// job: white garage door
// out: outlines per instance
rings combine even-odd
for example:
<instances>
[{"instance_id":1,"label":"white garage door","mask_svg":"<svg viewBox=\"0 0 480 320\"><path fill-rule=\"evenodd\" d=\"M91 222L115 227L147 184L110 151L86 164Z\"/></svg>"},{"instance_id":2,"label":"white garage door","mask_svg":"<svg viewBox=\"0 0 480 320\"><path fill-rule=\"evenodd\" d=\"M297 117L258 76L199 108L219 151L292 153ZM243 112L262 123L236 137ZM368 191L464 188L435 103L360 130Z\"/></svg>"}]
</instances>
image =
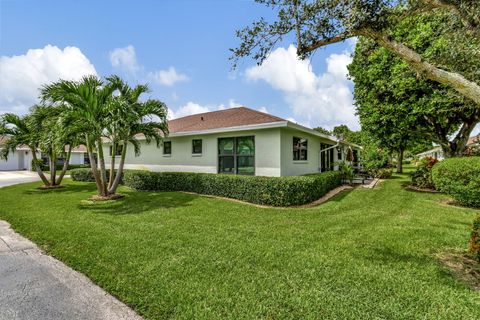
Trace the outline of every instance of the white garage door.
<instances>
[{"instance_id":1,"label":"white garage door","mask_svg":"<svg viewBox=\"0 0 480 320\"><path fill-rule=\"evenodd\" d=\"M9 153L8 160L0 159L0 171L25 170L25 156L23 151L17 151L19 152Z\"/></svg>"}]
</instances>

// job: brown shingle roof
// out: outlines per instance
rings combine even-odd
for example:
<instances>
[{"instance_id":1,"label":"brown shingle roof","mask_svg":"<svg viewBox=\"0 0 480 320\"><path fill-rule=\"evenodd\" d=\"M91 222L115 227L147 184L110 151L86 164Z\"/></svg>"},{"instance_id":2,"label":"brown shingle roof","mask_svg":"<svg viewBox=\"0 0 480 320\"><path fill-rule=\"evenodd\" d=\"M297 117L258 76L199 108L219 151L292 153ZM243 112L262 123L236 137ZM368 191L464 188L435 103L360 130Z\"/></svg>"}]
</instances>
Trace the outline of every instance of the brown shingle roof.
<instances>
[{"instance_id":1,"label":"brown shingle roof","mask_svg":"<svg viewBox=\"0 0 480 320\"><path fill-rule=\"evenodd\" d=\"M275 116L244 107L237 107L228 109L204 113L192 115L168 121L169 131L171 133L199 131L213 129L224 128L248 125L260 124L276 122L282 122L287 120Z\"/></svg>"}]
</instances>

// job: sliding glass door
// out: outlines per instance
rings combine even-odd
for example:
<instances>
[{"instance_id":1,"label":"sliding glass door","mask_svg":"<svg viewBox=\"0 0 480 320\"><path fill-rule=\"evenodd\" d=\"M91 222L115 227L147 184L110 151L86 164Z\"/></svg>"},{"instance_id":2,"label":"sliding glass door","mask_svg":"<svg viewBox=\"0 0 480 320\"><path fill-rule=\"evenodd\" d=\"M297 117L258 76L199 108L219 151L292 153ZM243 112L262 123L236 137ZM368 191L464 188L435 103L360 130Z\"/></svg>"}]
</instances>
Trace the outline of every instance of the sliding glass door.
<instances>
[{"instance_id":1,"label":"sliding glass door","mask_svg":"<svg viewBox=\"0 0 480 320\"><path fill-rule=\"evenodd\" d=\"M336 150L332 145L328 144L321 143L320 145L321 155L320 159L321 163L321 172L333 170L334 158L334 150ZM329 149L327 150L325 152L325 149Z\"/></svg>"},{"instance_id":2,"label":"sliding glass door","mask_svg":"<svg viewBox=\"0 0 480 320\"><path fill-rule=\"evenodd\" d=\"M255 175L255 145L254 136L247 136L243 137L218 138L218 173L224 173L246 175Z\"/></svg>"}]
</instances>

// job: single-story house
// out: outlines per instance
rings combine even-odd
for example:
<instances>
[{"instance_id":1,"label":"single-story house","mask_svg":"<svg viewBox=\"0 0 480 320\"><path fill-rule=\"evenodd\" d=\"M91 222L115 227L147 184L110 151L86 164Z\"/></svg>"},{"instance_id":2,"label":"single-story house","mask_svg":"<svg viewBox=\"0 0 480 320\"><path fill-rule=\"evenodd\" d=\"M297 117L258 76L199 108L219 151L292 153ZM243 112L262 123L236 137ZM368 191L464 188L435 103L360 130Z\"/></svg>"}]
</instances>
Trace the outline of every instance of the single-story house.
<instances>
[{"instance_id":1,"label":"single-story house","mask_svg":"<svg viewBox=\"0 0 480 320\"><path fill-rule=\"evenodd\" d=\"M244 107L238 107L229 109L192 115L168 121L169 133L158 149L155 143L147 144L141 140L141 156L135 157L133 147L128 147L125 164L125 169L140 169L154 171L220 173L265 176L287 176L300 175L338 169L338 161L345 161L348 150L351 149L356 162L358 161L360 146L348 143L306 127L281 118ZM112 144L107 141L104 145L104 155L111 155ZM121 146L117 150L117 156L121 155ZM107 166L110 159L106 156ZM139 135L138 140L145 139Z\"/></svg>"},{"instance_id":2,"label":"single-story house","mask_svg":"<svg viewBox=\"0 0 480 320\"><path fill-rule=\"evenodd\" d=\"M436 147L418 154L417 155L418 158L422 158L429 157L434 158L439 160L443 160L445 158L443 152L442 148L440 146L436 146ZM478 135L470 137L467 142L466 146L469 147L476 146L480 146L480 134L478 134Z\"/></svg>"},{"instance_id":3,"label":"single-story house","mask_svg":"<svg viewBox=\"0 0 480 320\"><path fill-rule=\"evenodd\" d=\"M9 171L32 170L32 156L30 148L23 146L18 146L14 152L10 152L7 160L3 159L0 159L0 171ZM70 164L80 165L88 162L88 155L84 145L72 149ZM2 147L8 140L8 136L0 136L0 150ZM41 151L37 151L37 157L40 159L45 159L44 155L42 155ZM63 159L59 158L56 162L63 165Z\"/></svg>"}]
</instances>

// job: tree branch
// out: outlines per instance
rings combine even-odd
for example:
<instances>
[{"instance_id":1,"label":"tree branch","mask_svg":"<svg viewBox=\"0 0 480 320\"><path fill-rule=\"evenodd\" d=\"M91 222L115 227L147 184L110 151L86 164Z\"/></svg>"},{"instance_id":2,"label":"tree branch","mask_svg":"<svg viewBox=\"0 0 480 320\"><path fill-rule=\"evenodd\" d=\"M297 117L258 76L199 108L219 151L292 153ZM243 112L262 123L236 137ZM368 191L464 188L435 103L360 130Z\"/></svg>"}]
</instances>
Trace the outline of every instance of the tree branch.
<instances>
[{"instance_id":1,"label":"tree branch","mask_svg":"<svg viewBox=\"0 0 480 320\"><path fill-rule=\"evenodd\" d=\"M343 41L349 38L356 36L356 34L350 33L340 33L339 35L329 38L320 40L308 46L301 46L299 45L297 49L297 54L299 55L313 51L321 47L331 44Z\"/></svg>"},{"instance_id":2,"label":"tree branch","mask_svg":"<svg viewBox=\"0 0 480 320\"><path fill-rule=\"evenodd\" d=\"M418 53L401 43L397 42L386 35L380 32L369 29L361 29L358 33L374 40L383 47L399 56L404 60L419 74L426 78L451 87L458 92L474 101L480 106L480 85L467 79L458 73L450 72L439 68L425 61Z\"/></svg>"}]
</instances>

